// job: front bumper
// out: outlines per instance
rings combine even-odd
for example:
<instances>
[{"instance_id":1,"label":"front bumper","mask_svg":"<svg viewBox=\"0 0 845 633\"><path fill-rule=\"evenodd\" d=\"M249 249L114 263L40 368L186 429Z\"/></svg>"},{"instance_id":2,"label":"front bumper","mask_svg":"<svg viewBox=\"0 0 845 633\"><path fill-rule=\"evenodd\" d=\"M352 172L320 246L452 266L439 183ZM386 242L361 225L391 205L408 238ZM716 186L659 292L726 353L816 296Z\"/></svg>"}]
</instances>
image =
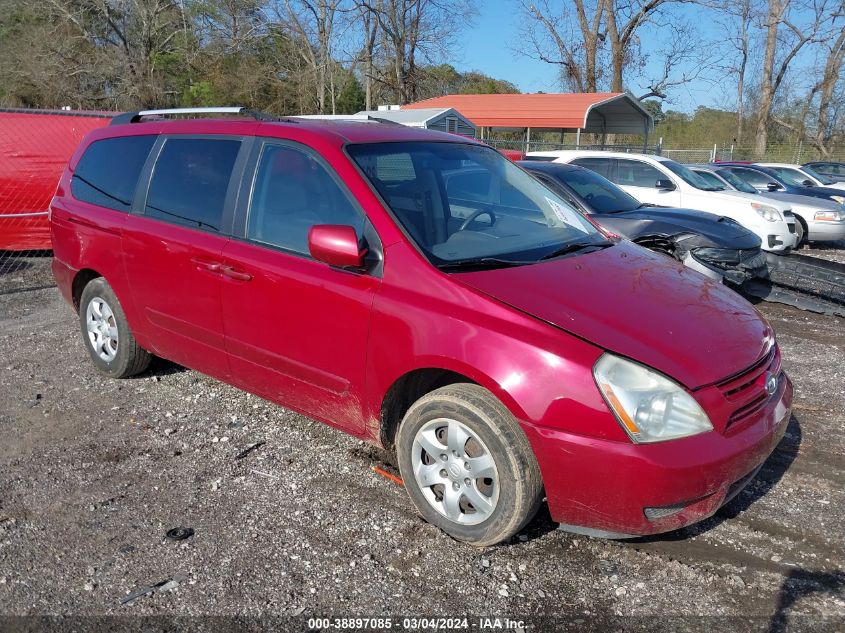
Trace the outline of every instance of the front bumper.
<instances>
[{"instance_id":1,"label":"front bumper","mask_svg":"<svg viewBox=\"0 0 845 633\"><path fill-rule=\"evenodd\" d=\"M737 493L769 456L783 437L790 416L793 390L787 375L783 373L777 389L752 419L735 432L724 434L716 430L693 437L653 444L639 445L628 442L609 441L526 424L522 425L535 452L543 477L552 519L573 531L613 537L638 536L667 532L698 522L714 514L733 494ZM647 518L646 509L673 509L670 515L657 517Z\"/></svg>"},{"instance_id":2,"label":"front bumper","mask_svg":"<svg viewBox=\"0 0 845 633\"><path fill-rule=\"evenodd\" d=\"M698 271L712 278L723 280L734 285L740 285L747 280L756 279L764 279L768 277L768 268L765 254L759 249L745 249L741 250L704 248L705 249L694 249L688 252L683 261L685 265ZM710 256L704 256L705 252L711 252ZM712 252L717 252L721 256L714 256Z\"/></svg>"},{"instance_id":3,"label":"front bumper","mask_svg":"<svg viewBox=\"0 0 845 633\"><path fill-rule=\"evenodd\" d=\"M794 225L790 228L786 221L780 222L764 222L754 227L754 233L760 237L762 243L761 248L767 251L780 253L784 253L788 252L797 245L797 238Z\"/></svg>"},{"instance_id":4,"label":"front bumper","mask_svg":"<svg viewBox=\"0 0 845 633\"><path fill-rule=\"evenodd\" d=\"M825 221L807 220L807 239L811 241L835 241L845 239L845 221L833 222L835 221Z\"/></svg>"}]
</instances>

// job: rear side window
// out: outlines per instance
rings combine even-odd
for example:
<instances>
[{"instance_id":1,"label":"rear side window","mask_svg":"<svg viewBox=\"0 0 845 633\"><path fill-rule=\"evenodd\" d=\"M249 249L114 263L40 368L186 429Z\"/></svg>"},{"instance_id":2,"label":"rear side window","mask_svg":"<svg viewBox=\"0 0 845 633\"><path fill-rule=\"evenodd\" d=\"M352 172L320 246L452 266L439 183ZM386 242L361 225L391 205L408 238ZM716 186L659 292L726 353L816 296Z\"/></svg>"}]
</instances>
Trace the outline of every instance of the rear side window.
<instances>
[{"instance_id":1,"label":"rear side window","mask_svg":"<svg viewBox=\"0 0 845 633\"><path fill-rule=\"evenodd\" d=\"M579 158L571 161L571 164L583 167L595 172L611 180L610 173L611 159L597 158Z\"/></svg>"},{"instance_id":2,"label":"rear side window","mask_svg":"<svg viewBox=\"0 0 845 633\"><path fill-rule=\"evenodd\" d=\"M214 231L220 231L226 195L232 172L241 144L239 140L219 139L185 139L171 138L166 141L156 162L146 201L145 215L183 225Z\"/></svg>"},{"instance_id":3,"label":"rear side window","mask_svg":"<svg viewBox=\"0 0 845 633\"><path fill-rule=\"evenodd\" d=\"M140 172L155 141L156 136L128 136L97 141L91 144L80 159L72 177L71 189L73 197L81 201L120 211L128 212L131 206Z\"/></svg>"}]
</instances>

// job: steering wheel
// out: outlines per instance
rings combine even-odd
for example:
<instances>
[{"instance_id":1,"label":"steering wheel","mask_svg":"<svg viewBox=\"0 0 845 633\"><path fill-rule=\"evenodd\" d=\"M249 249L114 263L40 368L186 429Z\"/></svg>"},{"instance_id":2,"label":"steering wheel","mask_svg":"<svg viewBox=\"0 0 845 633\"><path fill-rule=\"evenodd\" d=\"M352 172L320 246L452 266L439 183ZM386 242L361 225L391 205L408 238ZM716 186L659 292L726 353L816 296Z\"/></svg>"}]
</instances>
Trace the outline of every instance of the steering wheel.
<instances>
[{"instance_id":1,"label":"steering wheel","mask_svg":"<svg viewBox=\"0 0 845 633\"><path fill-rule=\"evenodd\" d=\"M480 209L473 213L468 217L464 220L458 229L458 231L462 231L466 229L474 220L482 215L488 215L490 218L490 226L494 225L496 221L496 216L493 211L485 209Z\"/></svg>"}]
</instances>

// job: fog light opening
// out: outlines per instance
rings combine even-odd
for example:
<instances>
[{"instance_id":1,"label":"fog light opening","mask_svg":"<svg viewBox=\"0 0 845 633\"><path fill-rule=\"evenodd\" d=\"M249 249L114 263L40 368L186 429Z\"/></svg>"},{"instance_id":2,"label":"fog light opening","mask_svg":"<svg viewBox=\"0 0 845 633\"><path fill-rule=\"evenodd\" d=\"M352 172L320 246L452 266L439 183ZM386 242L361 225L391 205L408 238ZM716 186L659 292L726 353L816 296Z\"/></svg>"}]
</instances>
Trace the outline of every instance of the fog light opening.
<instances>
[{"instance_id":1,"label":"fog light opening","mask_svg":"<svg viewBox=\"0 0 845 633\"><path fill-rule=\"evenodd\" d=\"M646 518L651 521L655 521L669 517L679 513L686 508L690 504L682 503L659 507L646 507L643 511Z\"/></svg>"}]
</instances>

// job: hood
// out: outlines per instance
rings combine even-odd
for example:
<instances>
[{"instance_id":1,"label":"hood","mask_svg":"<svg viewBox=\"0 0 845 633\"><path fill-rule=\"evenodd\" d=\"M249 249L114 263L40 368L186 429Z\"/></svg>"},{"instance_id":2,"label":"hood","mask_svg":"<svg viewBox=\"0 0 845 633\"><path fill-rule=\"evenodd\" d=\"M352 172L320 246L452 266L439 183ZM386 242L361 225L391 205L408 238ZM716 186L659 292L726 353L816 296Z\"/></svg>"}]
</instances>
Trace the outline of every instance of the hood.
<instances>
[{"instance_id":1,"label":"hood","mask_svg":"<svg viewBox=\"0 0 845 633\"><path fill-rule=\"evenodd\" d=\"M773 199L763 200L760 193L748 193L735 190L725 189L726 190L710 192L700 191L700 193L709 195L720 196L734 202L745 201L749 203L767 204L774 207L782 212L790 209L789 204Z\"/></svg>"},{"instance_id":2,"label":"hood","mask_svg":"<svg viewBox=\"0 0 845 633\"><path fill-rule=\"evenodd\" d=\"M706 246L705 242L710 242L709 246L721 248L744 249L754 249L760 246L760 238L731 219L709 213L687 209L642 207L631 211L615 213L595 214L591 217L605 227L631 240L653 236L670 237L685 234L691 234L705 238L699 246Z\"/></svg>"},{"instance_id":3,"label":"hood","mask_svg":"<svg viewBox=\"0 0 845 633\"><path fill-rule=\"evenodd\" d=\"M841 211L843 207L833 200L825 198L781 192L770 192L761 194L765 198L769 198L781 201L787 203L792 206L793 210L800 208L809 208L821 210Z\"/></svg>"},{"instance_id":4,"label":"hood","mask_svg":"<svg viewBox=\"0 0 845 633\"><path fill-rule=\"evenodd\" d=\"M616 245L599 251L523 266L454 274L455 278L485 294L609 351L628 357L661 371L691 389L714 383L749 367L766 352L774 333L761 315L744 299L734 292L673 260L623 241Z\"/></svg>"},{"instance_id":5,"label":"hood","mask_svg":"<svg viewBox=\"0 0 845 633\"><path fill-rule=\"evenodd\" d=\"M839 189L820 186L815 186L811 187L791 185L787 187L787 192L797 195L806 196L829 199L832 196L844 196L843 191Z\"/></svg>"}]
</instances>

